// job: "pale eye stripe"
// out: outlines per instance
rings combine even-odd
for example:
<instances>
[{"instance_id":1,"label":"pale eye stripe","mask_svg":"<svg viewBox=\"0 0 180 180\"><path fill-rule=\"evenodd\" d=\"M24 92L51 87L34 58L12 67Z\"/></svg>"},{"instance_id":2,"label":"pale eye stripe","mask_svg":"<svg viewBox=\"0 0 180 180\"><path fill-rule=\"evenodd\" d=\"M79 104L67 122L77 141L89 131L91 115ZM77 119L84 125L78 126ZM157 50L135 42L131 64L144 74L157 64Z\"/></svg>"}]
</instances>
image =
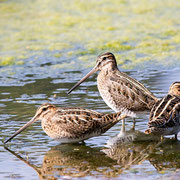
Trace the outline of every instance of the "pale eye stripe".
<instances>
[{"instance_id":1,"label":"pale eye stripe","mask_svg":"<svg viewBox=\"0 0 180 180\"><path fill-rule=\"evenodd\" d=\"M50 111L51 110L47 110L43 115L44 116L46 116Z\"/></svg>"}]
</instances>

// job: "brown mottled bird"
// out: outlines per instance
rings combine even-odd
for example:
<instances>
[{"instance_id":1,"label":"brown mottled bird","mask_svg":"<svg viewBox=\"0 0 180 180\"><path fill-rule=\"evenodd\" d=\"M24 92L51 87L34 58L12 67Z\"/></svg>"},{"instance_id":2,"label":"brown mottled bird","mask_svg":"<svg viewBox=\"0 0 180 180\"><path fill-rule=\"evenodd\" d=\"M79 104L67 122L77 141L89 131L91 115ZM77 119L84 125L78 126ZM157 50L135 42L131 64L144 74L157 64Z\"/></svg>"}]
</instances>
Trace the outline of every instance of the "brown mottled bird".
<instances>
[{"instance_id":1,"label":"brown mottled bird","mask_svg":"<svg viewBox=\"0 0 180 180\"><path fill-rule=\"evenodd\" d=\"M97 81L97 85L101 96L107 105L116 112L120 112L121 108L126 108L133 111L150 110L158 99L146 88L139 82L136 80L130 77L126 74L122 72L118 69L115 56L112 53L108 52L98 56L97 58L95 67L84 77L77 83L68 91L68 95L70 93L83 82L91 75L99 70L101 72L98 74Z\"/></svg>"},{"instance_id":2,"label":"brown mottled bird","mask_svg":"<svg viewBox=\"0 0 180 180\"><path fill-rule=\"evenodd\" d=\"M33 123L38 120L41 120L41 124L43 129L46 133L47 135L56 140L61 142L62 143L73 143L85 140L86 139L96 136L98 136L104 133L114 125L122 119L126 117L134 117L135 115L134 113L127 110L121 110L121 112L112 114L104 114L96 112L91 110L79 108L65 108L57 107L51 104L47 103L42 105L38 108L36 113L34 117L26 124L17 131L8 139L3 143L6 143L12 139L28 127Z\"/></svg>"},{"instance_id":3,"label":"brown mottled bird","mask_svg":"<svg viewBox=\"0 0 180 180\"><path fill-rule=\"evenodd\" d=\"M153 107L150 113L150 119L149 117L148 127L149 127L145 132L146 134L150 134L150 133L163 136L166 135L171 135L175 134L175 139L177 139L177 135L180 130L180 82L174 82L170 87L168 94L168 95L158 101Z\"/></svg>"}]
</instances>

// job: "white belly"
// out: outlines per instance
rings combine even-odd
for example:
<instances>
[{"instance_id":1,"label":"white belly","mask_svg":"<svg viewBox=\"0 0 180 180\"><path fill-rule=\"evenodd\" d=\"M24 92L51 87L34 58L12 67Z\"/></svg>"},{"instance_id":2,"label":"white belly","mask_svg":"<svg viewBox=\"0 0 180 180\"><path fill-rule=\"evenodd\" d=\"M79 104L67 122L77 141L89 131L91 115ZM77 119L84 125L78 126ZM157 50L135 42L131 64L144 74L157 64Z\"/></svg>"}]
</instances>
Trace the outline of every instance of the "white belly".
<instances>
[{"instance_id":1,"label":"white belly","mask_svg":"<svg viewBox=\"0 0 180 180\"><path fill-rule=\"evenodd\" d=\"M90 138L93 137L101 135L101 133L99 132L95 132L90 134L82 135L82 137L76 138L77 137L73 138L73 133L71 136L69 133L61 131L61 133L59 134L52 131L45 131L47 130L43 128L46 134L53 139L60 142L61 143L76 143Z\"/></svg>"},{"instance_id":2,"label":"white belly","mask_svg":"<svg viewBox=\"0 0 180 180\"><path fill-rule=\"evenodd\" d=\"M56 139L58 138L54 139L58 141L61 143L74 143L82 141L90 138L93 137L101 135L100 133L91 133L93 134L88 134L80 138L70 138L66 137L60 138Z\"/></svg>"}]
</instances>

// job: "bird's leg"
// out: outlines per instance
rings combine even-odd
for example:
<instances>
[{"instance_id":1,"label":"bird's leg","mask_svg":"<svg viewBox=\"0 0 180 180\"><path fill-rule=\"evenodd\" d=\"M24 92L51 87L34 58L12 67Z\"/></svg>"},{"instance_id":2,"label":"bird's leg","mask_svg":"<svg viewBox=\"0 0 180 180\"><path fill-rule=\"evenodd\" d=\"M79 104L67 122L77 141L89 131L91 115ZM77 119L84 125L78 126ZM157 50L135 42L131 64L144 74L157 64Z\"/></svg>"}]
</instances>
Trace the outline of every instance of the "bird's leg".
<instances>
[{"instance_id":1,"label":"bird's leg","mask_svg":"<svg viewBox=\"0 0 180 180\"><path fill-rule=\"evenodd\" d=\"M121 132L125 132L125 119L122 119L122 125Z\"/></svg>"},{"instance_id":2,"label":"bird's leg","mask_svg":"<svg viewBox=\"0 0 180 180\"><path fill-rule=\"evenodd\" d=\"M133 122L132 131L136 130L135 129L135 126L136 122L135 118L133 118Z\"/></svg>"},{"instance_id":3,"label":"bird's leg","mask_svg":"<svg viewBox=\"0 0 180 180\"><path fill-rule=\"evenodd\" d=\"M83 139L82 141L80 141L82 145L85 145L85 143Z\"/></svg>"},{"instance_id":4,"label":"bird's leg","mask_svg":"<svg viewBox=\"0 0 180 180\"><path fill-rule=\"evenodd\" d=\"M176 133L174 139L177 140L178 140L177 135Z\"/></svg>"}]
</instances>

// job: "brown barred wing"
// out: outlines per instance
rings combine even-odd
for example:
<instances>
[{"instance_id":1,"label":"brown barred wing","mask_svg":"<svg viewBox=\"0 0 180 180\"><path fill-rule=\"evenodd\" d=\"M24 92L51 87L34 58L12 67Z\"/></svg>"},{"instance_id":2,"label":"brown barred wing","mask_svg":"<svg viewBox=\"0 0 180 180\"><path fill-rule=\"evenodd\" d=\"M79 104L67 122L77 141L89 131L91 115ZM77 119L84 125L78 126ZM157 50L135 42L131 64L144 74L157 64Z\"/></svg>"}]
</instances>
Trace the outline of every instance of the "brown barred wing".
<instances>
[{"instance_id":1,"label":"brown barred wing","mask_svg":"<svg viewBox=\"0 0 180 180\"><path fill-rule=\"evenodd\" d=\"M117 71L117 73L112 75L110 79L111 82L108 84L112 84L112 85L108 87L110 88L112 96L114 96L114 99L118 100L120 102L124 103L124 107L125 107L131 110L136 110L151 109L157 100L157 98L146 88L140 83L136 80L128 76L124 73ZM114 90L113 88L114 86Z\"/></svg>"},{"instance_id":2,"label":"brown barred wing","mask_svg":"<svg viewBox=\"0 0 180 180\"><path fill-rule=\"evenodd\" d=\"M57 111L52 120L54 119L56 126L58 126L61 131L64 131L69 137L70 138L76 138L80 137L85 136L88 134L99 133L97 132L101 130L102 120L102 118L104 114L98 113L97 113L93 111L82 109L73 109L69 110L69 107L68 109L64 109L60 111Z\"/></svg>"}]
</instances>

